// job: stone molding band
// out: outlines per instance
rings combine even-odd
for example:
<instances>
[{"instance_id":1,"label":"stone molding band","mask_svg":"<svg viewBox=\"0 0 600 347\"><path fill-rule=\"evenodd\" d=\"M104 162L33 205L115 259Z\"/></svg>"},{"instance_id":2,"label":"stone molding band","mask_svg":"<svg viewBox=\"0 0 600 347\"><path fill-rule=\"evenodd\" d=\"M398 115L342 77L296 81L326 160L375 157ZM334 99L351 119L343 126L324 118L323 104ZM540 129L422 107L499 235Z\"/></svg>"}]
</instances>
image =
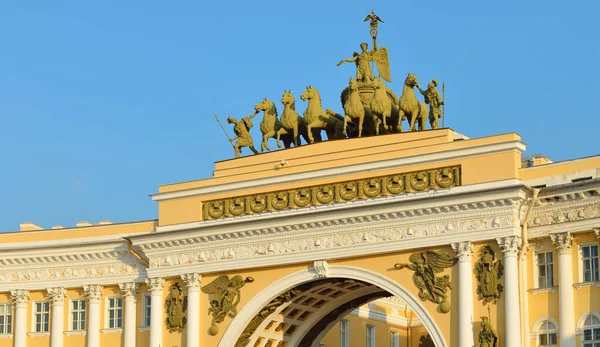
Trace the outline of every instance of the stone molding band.
<instances>
[{"instance_id":1,"label":"stone molding band","mask_svg":"<svg viewBox=\"0 0 600 347\"><path fill-rule=\"evenodd\" d=\"M209 201L203 203L203 212L204 220L218 219L267 212L272 212L358 200L375 198L401 194L448 188L461 185L461 166L456 166L447 167L413 172L396 174L330 184L245 196Z\"/></svg>"}]
</instances>

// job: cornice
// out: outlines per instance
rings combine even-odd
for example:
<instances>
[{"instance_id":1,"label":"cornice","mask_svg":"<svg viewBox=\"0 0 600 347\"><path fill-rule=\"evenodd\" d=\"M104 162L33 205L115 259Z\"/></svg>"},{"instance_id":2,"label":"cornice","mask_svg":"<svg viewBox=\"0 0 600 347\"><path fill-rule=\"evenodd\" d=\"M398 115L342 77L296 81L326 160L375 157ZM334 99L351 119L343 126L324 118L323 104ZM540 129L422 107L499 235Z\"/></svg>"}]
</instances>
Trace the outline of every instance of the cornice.
<instances>
[{"instance_id":1,"label":"cornice","mask_svg":"<svg viewBox=\"0 0 600 347\"><path fill-rule=\"evenodd\" d=\"M291 182L303 182L319 178L330 177L336 177L351 174L358 174L375 170L398 169L450 160L510 151L517 151L521 152L525 150L525 144L517 140L513 140L499 143L481 145L460 149L456 149L387 160L380 161L312 171L300 173L283 175L259 179L250 180L239 182L214 185L171 192L159 193L152 195L152 200L159 201L199 195L213 194L226 191L229 192L241 189L259 188L276 184Z\"/></svg>"}]
</instances>

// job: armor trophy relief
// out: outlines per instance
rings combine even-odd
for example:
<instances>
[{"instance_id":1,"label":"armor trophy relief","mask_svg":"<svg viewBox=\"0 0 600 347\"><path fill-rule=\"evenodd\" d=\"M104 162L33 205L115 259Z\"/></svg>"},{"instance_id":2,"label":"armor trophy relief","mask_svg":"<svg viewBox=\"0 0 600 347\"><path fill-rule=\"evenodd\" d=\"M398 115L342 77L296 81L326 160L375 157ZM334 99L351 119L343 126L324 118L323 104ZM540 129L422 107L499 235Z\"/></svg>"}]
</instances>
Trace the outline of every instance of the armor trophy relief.
<instances>
[{"instance_id":1,"label":"armor trophy relief","mask_svg":"<svg viewBox=\"0 0 600 347\"><path fill-rule=\"evenodd\" d=\"M425 130L428 122L431 129L439 129L439 119L444 120L444 98L445 84L442 82L442 94L436 89L439 85L435 78L428 84L426 90L422 89L415 74L409 72L404 81L400 97L383 81L392 82L388 51L386 47L379 47L377 40L379 23L385 23L373 10L364 19L369 25L372 47L366 41L360 44L360 52L354 52L351 58L342 59L337 66L353 62L357 71L341 94L341 115L332 108L323 108L321 99L318 89L310 85L300 94L300 100L306 103L306 108L302 115L296 110L296 100L291 90L285 90L278 102L265 98L254 106L254 113L239 119L227 117L227 123L233 125L234 137L230 137L217 115L215 117L233 148L235 156L239 158L244 147L258 155L250 131L254 125L251 119L262 112L263 117L259 127L262 134L260 152L270 151L269 140L274 138L278 148L300 147L303 141L307 144L324 141L322 133L324 130L328 141L367 136ZM419 101L415 92L416 87L425 101ZM280 117L277 110L277 104L282 104L283 110ZM375 67L377 71L377 77L374 72Z\"/></svg>"}]
</instances>

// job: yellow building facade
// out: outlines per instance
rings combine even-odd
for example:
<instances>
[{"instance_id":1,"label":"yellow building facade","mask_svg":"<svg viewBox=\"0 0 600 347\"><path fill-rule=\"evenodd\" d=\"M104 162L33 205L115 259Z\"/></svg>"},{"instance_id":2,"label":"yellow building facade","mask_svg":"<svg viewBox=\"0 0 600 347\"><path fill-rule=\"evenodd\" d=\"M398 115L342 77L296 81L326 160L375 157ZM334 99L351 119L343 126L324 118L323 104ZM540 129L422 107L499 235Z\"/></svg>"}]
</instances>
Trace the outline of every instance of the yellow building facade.
<instances>
[{"instance_id":1,"label":"yellow building facade","mask_svg":"<svg viewBox=\"0 0 600 347\"><path fill-rule=\"evenodd\" d=\"M332 141L218 162L212 178L162 186L151 197L158 205L157 220L116 224L79 222L75 228L43 228L33 223L23 223L19 232L0 234L0 347L125 346L289 347L426 346L425 337L435 346L478 346L484 321L491 323L501 346L598 346L600 342L600 284L597 264L600 228L600 156L554 163L542 155L523 161L524 144L518 134L506 134L471 139L448 128Z\"/></svg>"}]
</instances>

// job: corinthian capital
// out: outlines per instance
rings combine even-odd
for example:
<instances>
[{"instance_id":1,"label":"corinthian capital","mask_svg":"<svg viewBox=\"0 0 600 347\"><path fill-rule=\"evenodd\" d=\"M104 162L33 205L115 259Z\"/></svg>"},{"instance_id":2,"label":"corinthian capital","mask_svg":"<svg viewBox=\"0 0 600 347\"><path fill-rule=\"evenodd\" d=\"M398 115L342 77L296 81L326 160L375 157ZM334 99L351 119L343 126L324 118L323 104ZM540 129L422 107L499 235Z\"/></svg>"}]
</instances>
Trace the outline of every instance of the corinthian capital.
<instances>
[{"instance_id":1,"label":"corinthian capital","mask_svg":"<svg viewBox=\"0 0 600 347\"><path fill-rule=\"evenodd\" d=\"M497 241L503 253L505 253L505 256L516 256L522 245L522 241L520 236L509 236L501 238L497 238Z\"/></svg>"},{"instance_id":2,"label":"corinthian capital","mask_svg":"<svg viewBox=\"0 0 600 347\"><path fill-rule=\"evenodd\" d=\"M18 290L11 290L11 295L12 299L16 302L17 305L26 305L29 298L29 292L30 291L17 289Z\"/></svg>"},{"instance_id":3,"label":"corinthian capital","mask_svg":"<svg viewBox=\"0 0 600 347\"><path fill-rule=\"evenodd\" d=\"M85 294L90 302L99 302L101 298L102 292L103 287L100 285L86 285L84 286L83 286Z\"/></svg>"},{"instance_id":4,"label":"corinthian capital","mask_svg":"<svg viewBox=\"0 0 600 347\"><path fill-rule=\"evenodd\" d=\"M559 253L571 252L572 250L572 242L573 238L570 233L566 232L561 232L563 233L558 233L550 234L551 239L557 249L558 249Z\"/></svg>"},{"instance_id":5,"label":"corinthian capital","mask_svg":"<svg viewBox=\"0 0 600 347\"><path fill-rule=\"evenodd\" d=\"M48 296L51 298L53 305L64 305L64 301L66 294L66 289L62 287L57 287L53 288L47 288Z\"/></svg>"},{"instance_id":6,"label":"corinthian capital","mask_svg":"<svg viewBox=\"0 0 600 347\"><path fill-rule=\"evenodd\" d=\"M186 274L181 274L181 279L186 283L188 290L188 291L193 290L199 290L202 277L202 275L197 273L190 273Z\"/></svg>"},{"instance_id":7,"label":"corinthian capital","mask_svg":"<svg viewBox=\"0 0 600 347\"><path fill-rule=\"evenodd\" d=\"M136 295L139 287L139 284L134 282L129 282L127 283L120 283L119 286L121 292L126 298L129 297L135 298Z\"/></svg>"},{"instance_id":8,"label":"corinthian capital","mask_svg":"<svg viewBox=\"0 0 600 347\"><path fill-rule=\"evenodd\" d=\"M594 231L597 238L600 238L600 228L593 228Z\"/></svg>"},{"instance_id":9,"label":"corinthian capital","mask_svg":"<svg viewBox=\"0 0 600 347\"><path fill-rule=\"evenodd\" d=\"M463 241L465 242L460 242L452 243L451 246L453 249L457 254L459 258L459 260L464 259L470 259L473 253L473 244L469 241Z\"/></svg>"},{"instance_id":10,"label":"corinthian capital","mask_svg":"<svg viewBox=\"0 0 600 347\"><path fill-rule=\"evenodd\" d=\"M146 284L148 285L150 292L153 292L162 291L164 286L165 280L162 278L147 278L146 280Z\"/></svg>"}]
</instances>

